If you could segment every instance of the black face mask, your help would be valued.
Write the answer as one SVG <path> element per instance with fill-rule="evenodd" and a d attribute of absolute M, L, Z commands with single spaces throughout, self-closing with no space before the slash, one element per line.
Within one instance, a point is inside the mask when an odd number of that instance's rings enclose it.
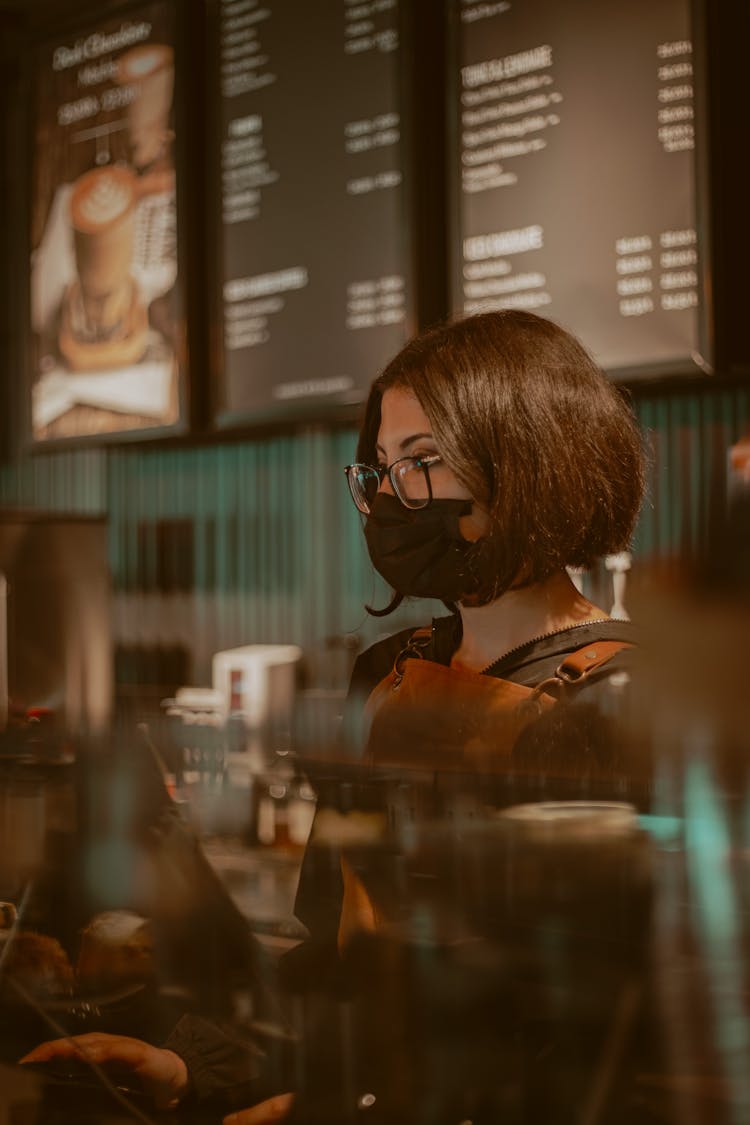
<path fill-rule="evenodd" d="M 365 536 L 371 560 L 375 568 L 397 592 L 406 596 L 429 597 L 453 603 L 473 593 L 477 583 L 470 562 L 471 543 L 464 539 L 459 528 L 459 517 L 471 513 L 471 500 L 433 499 L 425 508 L 414 510 L 406 509 L 395 496 L 381 492 L 376 496 L 365 525 Z"/>

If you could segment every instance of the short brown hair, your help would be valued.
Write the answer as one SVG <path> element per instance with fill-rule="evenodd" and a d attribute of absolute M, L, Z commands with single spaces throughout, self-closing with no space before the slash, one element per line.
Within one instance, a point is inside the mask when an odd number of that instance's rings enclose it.
<path fill-rule="evenodd" d="M 393 386 L 411 390 L 428 416 L 439 451 L 456 476 L 490 516 L 490 531 L 475 549 L 491 554 L 481 572 L 494 574 L 493 584 L 478 591 L 474 604 L 486 604 L 512 586 L 540 581 L 566 566 L 589 567 L 600 558 L 628 547 L 643 496 L 644 464 L 641 438 L 630 407 L 576 338 L 555 323 L 526 311 L 502 310 L 481 314 L 438 327 L 414 339 L 390 362 L 371 388 L 358 444 L 357 461 L 375 464 L 382 395 Z"/>

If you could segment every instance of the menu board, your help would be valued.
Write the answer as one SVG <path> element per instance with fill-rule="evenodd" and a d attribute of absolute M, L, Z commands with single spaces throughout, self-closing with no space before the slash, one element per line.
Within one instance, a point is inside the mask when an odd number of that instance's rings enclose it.
<path fill-rule="evenodd" d="M 398 84 L 398 0 L 329 0 L 324 4 L 301 4 L 294 0 L 221 0 L 218 34 L 220 140 L 221 206 L 220 271 L 223 360 L 216 397 L 219 423 L 309 414 L 361 402 L 372 379 L 413 331 L 405 208 Z"/>
<path fill-rule="evenodd" d="M 173 429 L 180 422 L 182 397 L 178 345 L 182 333 L 177 254 L 173 100 L 175 65 L 173 7 L 162 0 L 128 9 L 125 17 L 105 19 L 36 49 L 34 72 L 35 126 L 31 218 L 30 308 L 31 320 L 31 428 L 35 442 Z"/>
<path fill-rule="evenodd" d="M 525 308 L 554 319 L 576 333 L 607 371 L 636 374 L 700 366 L 700 252 L 696 217 L 693 55 L 687 0 L 541 0 L 455 1 L 458 50 L 457 230 L 453 292 L 454 311 L 468 313 L 499 307 Z"/>

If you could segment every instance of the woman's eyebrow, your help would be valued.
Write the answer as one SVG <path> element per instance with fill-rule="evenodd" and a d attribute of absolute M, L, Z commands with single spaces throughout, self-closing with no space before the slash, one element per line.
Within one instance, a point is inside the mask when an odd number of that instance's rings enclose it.
<path fill-rule="evenodd" d="M 418 441 L 426 439 L 430 441 L 434 441 L 434 435 L 430 432 L 424 432 L 411 435 L 401 440 L 399 444 L 399 449 L 403 452 L 411 445 Z M 385 454 L 383 446 L 378 443 L 376 446 L 376 451 Z"/>

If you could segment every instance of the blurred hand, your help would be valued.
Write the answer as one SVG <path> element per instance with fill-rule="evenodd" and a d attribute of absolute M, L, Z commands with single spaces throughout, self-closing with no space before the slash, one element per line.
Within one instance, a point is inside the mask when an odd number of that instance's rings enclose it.
<path fill-rule="evenodd" d="M 173 1109 L 188 1091 L 189 1079 L 187 1068 L 180 1056 L 167 1049 L 159 1048 L 134 1038 L 102 1033 L 91 1033 L 70 1038 L 48 1041 L 36 1047 L 22 1059 L 21 1063 L 46 1061 L 54 1059 L 79 1058 L 87 1062 L 94 1062 L 105 1070 L 113 1067 L 130 1072 L 137 1078 L 145 1091 L 153 1096 L 156 1106 L 161 1109 Z"/>
<path fill-rule="evenodd" d="M 223 1125 L 274 1125 L 285 1118 L 291 1110 L 294 1099 L 294 1094 L 288 1093 L 274 1097 L 247 1109 L 231 1114 L 223 1119 Z"/>

